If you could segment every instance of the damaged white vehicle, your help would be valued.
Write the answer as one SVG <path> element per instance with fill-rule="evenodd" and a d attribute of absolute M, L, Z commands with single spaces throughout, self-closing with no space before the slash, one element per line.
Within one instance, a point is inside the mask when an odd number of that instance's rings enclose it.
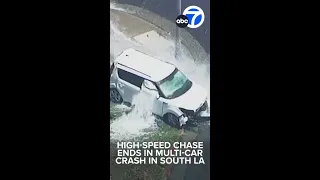
<path fill-rule="evenodd" d="M 132 103 L 133 97 L 142 91 L 150 94 L 150 101 L 153 101 L 153 114 L 161 117 L 172 126 L 178 128 L 185 124 L 189 120 L 193 120 L 199 117 L 209 117 L 207 98 L 207 93 L 205 89 L 191 80 L 172 64 L 157 59 L 131 48 L 124 51 L 117 57 L 115 59 L 111 66 L 110 75 L 110 98 L 112 102 L 120 104 L 123 103 Z"/>

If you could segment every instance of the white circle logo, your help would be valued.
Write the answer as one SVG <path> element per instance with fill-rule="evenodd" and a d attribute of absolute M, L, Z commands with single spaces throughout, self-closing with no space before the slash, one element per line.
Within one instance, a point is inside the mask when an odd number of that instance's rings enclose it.
<path fill-rule="evenodd" d="M 187 27 L 192 28 L 197 28 L 201 26 L 203 24 L 205 17 L 203 10 L 200 7 L 196 6 L 189 6 L 184 10 L 183 15 L 187 16 L 189 21 Z"/>

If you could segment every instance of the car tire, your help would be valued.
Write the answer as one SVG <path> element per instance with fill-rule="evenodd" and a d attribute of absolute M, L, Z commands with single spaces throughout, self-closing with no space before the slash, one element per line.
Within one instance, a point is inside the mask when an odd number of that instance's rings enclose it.
<path fill-rule="evenodd" d="M 112 88 L 110 90 L 110 99 L 113 103 L 120 104 L 124 101 L 123 100 L 120 94 L 117 90 L 118 89 Z"/>
<path fill-rule="evenodd" d="M 171 113 L 167 113 L 164 117 L 165 122 L 169 125 L 175 128 L 179 129 L 181 128 L 179 118 L 175 115 Z"/>

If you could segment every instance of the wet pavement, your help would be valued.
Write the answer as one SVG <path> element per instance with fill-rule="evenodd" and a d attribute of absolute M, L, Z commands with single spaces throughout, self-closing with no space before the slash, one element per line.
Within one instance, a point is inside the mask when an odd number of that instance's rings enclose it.
<path fill-rule="evenodd" d="M 208 124 L 204 122 L 205 123 L 198 124 L 198 130 L 197 135 L 195 139 L 195 141 L 200 141 L 204 142 L 203 156 L 205 163 L 204 165 L 188 165 L 185 172 L 184 176 L 184 180 L 192 180 L 199 179 L 203 180 L 210 179 L 210 126 L 208 126 Z"/>
<path fill-rule="evenodd" d="M 205 19 L 204 23 L 200 27 L 196 29 L 186 28 L 186 29 L 204 48 L 207 53 L 210 53 L 210 0 L 111 0 L 114 2 L 131 5 L 137 6 L 146 9 L 159 15 L 173 22 L 174 22 L 176 18 L 180 13 L 180 5 L 182 11 L 187 7 L 193 5 L 199 6 L 203 10 L 205 14 Z"/>
<path fill-rule="evenodd" d="M 202 122 L 198 123 L 194 123 L 190 125 L 186 125 L 185 130 L 185 135 L 182 136 L 181 141 L 183 142 L 194 141 L 198 141 L 203 142 L 203 158 L 205 162 L 205 164 L 195 165 L 196 164 L 184 165 L 182 164 L 173 166 L 171 171 L 172 171 L 168 179 L 169 180 L 205 180 L 210 179 L 210 127 L 207 122 Z"/>

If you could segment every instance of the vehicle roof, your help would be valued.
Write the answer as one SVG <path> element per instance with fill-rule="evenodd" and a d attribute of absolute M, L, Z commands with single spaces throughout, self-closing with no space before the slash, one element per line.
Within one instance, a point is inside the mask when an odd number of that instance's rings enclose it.
<path fill-rule="evenodd" d="M 120 68 L 129 71 L 136 70 L 132 73 L 134 73 L 152 81 L 157 82 L 162 80 L 168 76 L 174 71 L 176 67 L 172 64 L 165 62 L 150 56 L 146 54 L 131 48 L 124 51 L 117 57 L 115 61 L 119 64 L 120 64 Z"/>

